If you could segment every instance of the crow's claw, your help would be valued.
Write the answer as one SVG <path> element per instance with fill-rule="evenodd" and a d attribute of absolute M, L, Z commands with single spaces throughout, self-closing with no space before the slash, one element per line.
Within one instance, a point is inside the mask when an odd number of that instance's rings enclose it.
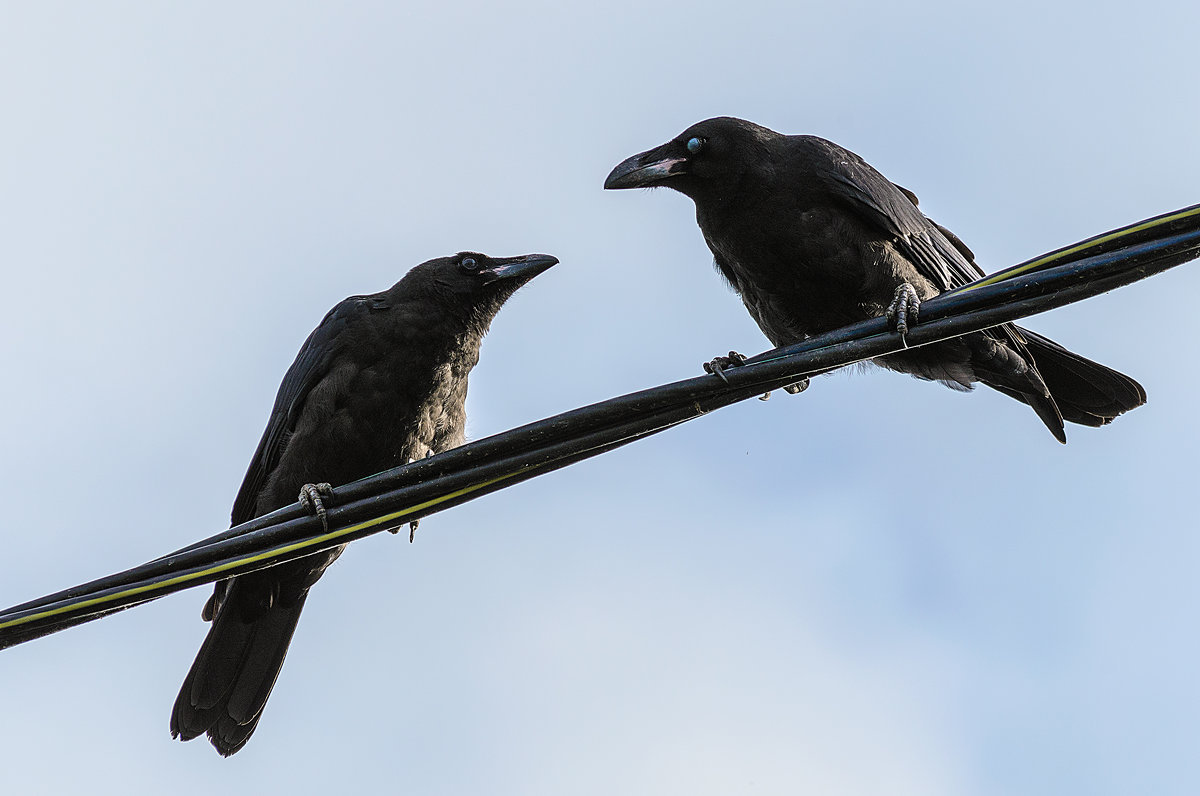
<path fill-rule="evenodd" d="M 792 384 L 787 385 L 782 388 L 786 393 L 793 395 L 798 394 L 806 390 L 809 385 L 809 379 L 805 378 L 800 381 Z M 768 392 L 758 398 L 761 401 L 766 401 L 770 398 L 771 392 Z"/>
<path fill-rule="evenodd" d="M 918 322 L 920 299 L 915 289 L 911 284 L 905 282 L 896 288 L 893 300 L 886 310 L 886 317 L 900 335 L 904 348 L 908 347 L 906 337 L 910 324 L 914 325 Z"/>
<path fill-rule="evenodd" d="M 716 375 L 722 379 L 728 385 L 728 379 L 724 372 L 726 368 L 741 366 L 746 362 L 747 357 L 735 351 L 730 351 L 727 356 L 720 356 L 715 358 L 704 364 L 703 368 L 705 372 Z"/>
<path fill-rule="evenodd" d="M 323 500 L 331 500 L 334 495 L 333 487 L 328 483 L 320 483 L 318 484 L 306 484 L 301 488 L 298 499 L 300 503 L 305 509 L 319 518 L 325 531 L 328 531 L 327 514 Z"/>
<path fill-rule="evenodd" d="M 415 533 L 419 525 L 419 520 L 414 520 L 409 523 L 410 531 L 410 544 L 413 543 L 415 537 Z"/>

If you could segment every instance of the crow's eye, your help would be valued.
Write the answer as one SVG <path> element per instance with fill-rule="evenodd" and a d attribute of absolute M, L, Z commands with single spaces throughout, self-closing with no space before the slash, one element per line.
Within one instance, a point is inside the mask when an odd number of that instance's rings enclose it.
<path fill-rule="evenodd" d="M 705 139 L 697 137 L 692 137 L 687 141 L 686 148 L 692 155 L 700 153 L 705 146 Z"/>
<path fill-rule="evenodd" d="M 464 270 L 469 271 L 473 271 L 477 268 L 477 263 L 475 259 L 471 257 L 467 257 L 460 261 L 460 267 Z"/>

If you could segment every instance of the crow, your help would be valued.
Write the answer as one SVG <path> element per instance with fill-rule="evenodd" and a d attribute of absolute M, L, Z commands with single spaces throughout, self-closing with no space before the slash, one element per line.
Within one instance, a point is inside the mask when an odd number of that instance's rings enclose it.
<path fill-rule="evenodd" d="M 345 484 L 463 443 L 468 375 L 478 360 L 481 341 L 502 304 L 521 286 L 558 262 L 541 253 L 503 259 L 465 252 L 417 265 L 390 289 L 375 294 L 349 297 L 335 306 L 308 338 L 282 381 L 265 431 L 247 471 L 231 512 L 234 526 L 299 500 L 326 522 L 325 502 L 334 495 L 329 484 Z M 186 741 L 205 733 L 220 755 L 230 756 L 243 747 L 255 729 L 280 669 L 310 588 L 341 552 L 339 548 L 220 582 L 201 613 L 212 625 L 175 701 L 170 727 L 173 736 Z"/>
<path fill-rule="evenodd" d="M 889 181 L 856 154 L 823 138 L 806 135 L 784 135 L 745 120 L 723 116 L 699 122 L 665 144 L 626 159 L 611 171 L 605 189 L 667 186 L 694 200 L 698 224 L 721 272 L 774 346 L 786 345 L 861 320 L 886 314 L 902 337 L 917 319 L 920 301 L 984 276 L 971 251 L 953 233 L 922 214 L 914 193 Z M 877 365 L 969 391 L 977 381 L 1030 405 L 1056 438 L 1065 443 L 1064 421 L 1097 427 L 1146 402 L 1145 390 L 1132 378 L 1082 357 L 1044 337 L 1008 323 L 988 330 L 877 358 Z M 740 356 L 733 352 L 706 365 L 710 373 L 739 362 Z"/>

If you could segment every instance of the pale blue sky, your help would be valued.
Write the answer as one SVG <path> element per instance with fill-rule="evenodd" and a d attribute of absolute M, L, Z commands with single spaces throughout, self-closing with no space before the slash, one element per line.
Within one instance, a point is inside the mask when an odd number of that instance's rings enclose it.
<path fill-rule="evenodd" d="M 511 301 L 494 326 L 470 386 L 473 438 L 621 393 L 692 375 L 715 353 L 764 350 L 766 342 L 714 272 L 686 199 L 670 192 L 603 192 L 611 166 L 710 115 L 740 115 L 784 132 L 820 134 L 849 147 L 922 198 L 922 207 L 965 239 L 989 271 L 1124 223 L 1200 201 L 1195 39 L 1200 10 L 1183 3 L 749 3 L 445 4 L 419 11 L 390 3 L 0 4 L 0 256 L 6 300 L 0 319 L 0 492 L 6 500 L 0 598 L 5 606 L 138 563 L 222 529 L 281 377 L 313 325 L 343 296 L 386 288 L 416 262 L 468 248 L 504 255 L 546 250 L 563 262 Z M 11 793 L 401 792 L 415 794 L 1194 794 L 1200 785 L 1195 493 L 1197 375 L 1191 355 L 1199 272 L 1192 266 L 1030 322 L 1030 326 L 1140 379 L 1150 404 L 1102 431 L 1073 427 L 1061 448 L 1029 409 L 988 390 L 967 396 L 883 371 L 823 377 L 806 394 L 735 406 L 651 440 L 426 520 L 413 546 L 392 535 L 356 544 L 317 586 L 262 724 L 243 753 L 223 761 L 204 742 L 171 742 L 168 710 L 204 633 L 201 592 L 188 592 L 0 654 L 0 764 Z"/>

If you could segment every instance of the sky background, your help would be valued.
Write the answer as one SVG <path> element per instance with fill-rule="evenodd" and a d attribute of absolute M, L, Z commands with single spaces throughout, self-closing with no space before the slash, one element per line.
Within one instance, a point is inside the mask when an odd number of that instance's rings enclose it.
<path fill-rule="evenodd" d="M 990 271 L 1114 227 L 1200 201 L 1195 3 L 650 3 L 633 3 L 203 3 L 0 3 L 0 266 L 0 493 L 4 500 L 0 603 L 9 605 L 137 564 L 222 529 L 282 377 L 308 333 L 341 297 L 385 289 L 417 262 L 469 248 L 499 255 L 552 252 L 563 262 L 520 293 L 497 318 L 471 381 L 469 434 L 475 438 L 615 395 L 698 374 L 701 362 L 732 348 L 755 354 L 768 344 L 713 270 L 687 199 L 672 192 L 602 192 L 610 167 L 711 115 L 739 115 L 783 132 L 819 134 L 845 145 L 922 198 L 922 209 L 958 233 Z M 356 543 L 315 589 L 262 723 L 244 751 L 225 761 L 201 739 L 183 746 L 168 736 L 169 707 L 206 631 L 195 590 L 0 653 L 0 760 L 6 792 L 119 794 L 236 792 L 463 794 L 1195 794 L 1200 787 L 1195 454 L 1200 444 L 1192 348 L 1200 264 L 1032 320 L 1028 325 L 1142 381 L 1150 404 L 1101 431 L 1072 426 L 1062 448 L 1028 408 L 987 389 L 968 396 L 881 370 L 829 375 L 802 394 L 731 407 L 665 434 L 425 520 L 413 545 L 390 534 Z"/>

